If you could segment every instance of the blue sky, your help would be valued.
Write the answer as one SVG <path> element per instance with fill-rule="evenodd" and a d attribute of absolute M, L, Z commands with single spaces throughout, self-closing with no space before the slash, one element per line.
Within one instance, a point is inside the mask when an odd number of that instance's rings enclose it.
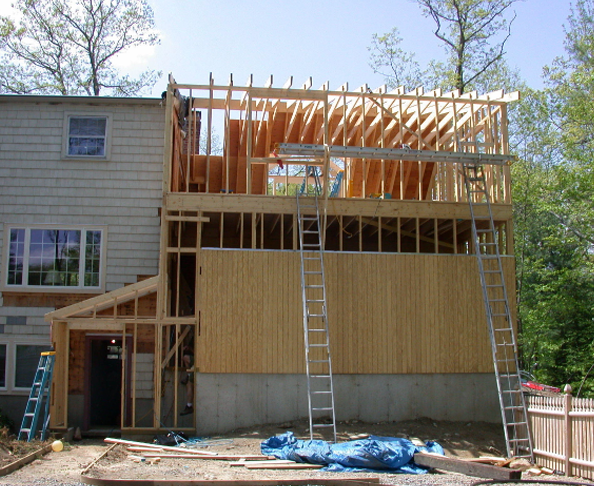
<path fill-rule="evenodd" d="M 161 45 L 126 55 L 117 64 L 132 74 L 148 67 L 163 71 L 164 75 L 152 92 L 156 97 L 165 89 L 167 73 L 172 72 L 178 82 L 186 84 L 207 84 L 211 71 L 217 84 L 226 84 L 232 72 L 235 85 L 244 85 L 249 75 L 253 73 L 255 85 L 263 85 L 272 73 L 275 86 L 282 86 L 290 75 L 294 76 L 294 86 L 302 84 L 309 76 L 313 76 L 313 87 L 318 88 L 328 80 L 332 90 L 347 81 L 352 90 L 365 83 L 374 88 L 382 84 L 384 79 L 370 68 L 368 47 L 374 33 L 382 34 L 397 26 L 403 39 L 402 48 L 416 53 L 418 61 L 423 64 L 433 58 L 443 58 L 443 49 L 432 33 L 433 21 L 424 17 L 414 0 L 147 0 L 154 10 L 157 25 L 162 37 Z M 523 0 L 512 6 L 517 14 L 507 49 L 509 64 L 520 69 L 522 75 L 532 87 L 542 87 L 541 68 L 563 53 L 564 25 L 570 10 L 570 0 Z M 0 9 L 4 13 L 11 0 L 0 0 Z"/>
<path fill-rule="evenodd" d="M 318 88 L 327 80 L 334 89 L 346 81 L 353 89 L 367 82 L 372 88 L 383 84 L 383 79 L 370 68 L 368 47 L 374 33 L 386 33 L 394 26 L 399 27 L 405 50 L 414 51 L 421 63 L 443 56 L 443 49 L 433 34 L 433 21 L 424 17 L 413 0 L 303 0 L 299 1 L 267 0 L 149 0 L 154 9 L 156 21 L 163 35 L 162 44 L 155 49 L 150 65 L 167 73 L 172 72 L 177 81 L 183 83 L 206 84 L 211 71 L 217 84 L 226 84 L 230 73 L 234 73 L 234 84 L 244 85 L 250 74 L 254 74 L 254 84 L 263 85 L 272 73 L 275 86 L 282 86 L 289 76 L 294 75 L 294 85 L 302 84 L 309 76 L 313 76 L 313 87 Z M 530 85 L 541 88 L 541 68 L 563 53 L 564 25 L 570 10 L 570 0 L 526 0 L 513 5 L 517 15 L 507 50 L 510 64 L 517 67 Z"/>

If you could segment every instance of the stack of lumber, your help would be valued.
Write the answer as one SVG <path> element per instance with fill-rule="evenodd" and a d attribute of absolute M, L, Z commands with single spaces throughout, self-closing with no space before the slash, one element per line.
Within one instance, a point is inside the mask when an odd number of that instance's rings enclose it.
<path fill-rule="evenodd" d="M 532 475 L 552 475 L 555 471 L 549 468 L 531 463 L 525 459 L 494 457 L 479 457 L 481 458 L 471 459 L 468 461 L 493 465 L 500 467 L 507 467 L 513 469 L 518 469 L 526 472 Z"/>
<path fill-rule="evenodd" d="M 464 460 L 426 453 L 414 453 L 414 463 L 434 469 L 460 473 L 470 476 L 499 480 L 516 480 L 521 478 L 522 470 L 509 467 L 513 463 L 513 459 L 497 458 L 484 458 Z"/>
<path fill-rule="evenodd" d="M 201 459 L 231 461 L 231 466 L 238 466 L 245 467 L 249 469 L 315 469 L 322 468 L 322 465 L 304 464 L 286 460 L 278 460 L 274 457 L 261 455 L 221 455 L 215 452 L 168 446 L 110 438 L 106 438 L 105 442 L 126 446 L 127 450 L 132 453 L 128 458 L 136 462 L 143 462 L 154 463 L 164 459 Z"/>

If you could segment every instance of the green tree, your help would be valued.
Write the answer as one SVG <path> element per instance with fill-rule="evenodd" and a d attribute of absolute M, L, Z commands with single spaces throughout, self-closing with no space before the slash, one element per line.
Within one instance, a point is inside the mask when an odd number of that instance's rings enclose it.
<path fill-rule="evenodd" d="M 516 251 L 518 275 L 518 310 L 522 331 L 523 358 L 526 366 L 532 368 L 539 379 L 560 386 L 569 382 L 577 391 L 594 363 L 594 126 L 594 105 L 591 100 L 594 93 L 594 14 L 594 0 L 578 0 L 569 17 L 565 43 L 566 55 L 557 59 L 545 69 L 548 85 L 542 92 L 528 92 L 529 103 L 522 103 L 523 136 L 518 138 L 518 150 L 524 159 L 513 167 L 516 222 Z M 594 377 L 590 376 L 584 383 L 582 394 L 594 395 Z"/>
<path fill-rule="evenodd" d="M 399 29 L 395 26 L 391 31 L 382 35 L 374 34 L 372 37 L 372 44 L 368 49 L 370 52 L 370 65 L 375 72 L 384 76 L 387 86 L 391 89 L 402 86 L 409 88 L 426 85 L 432 82 L 428 80 L 428 70 L 422 70 L 413 53 L 405 51 L 400 47 L 403 40 L 400 35 Z"/>
<path fill-rule="evenodd" d="M 402 39 L 397 28 L 383 35 L 374 34 L 370 48 L 370 64 L 374 71 L 384 75 L 389 86 L 396 86 L 402 84 L 412 87 L 422 85 L 430 88 L 459 89 L 461 93 L 476 88 L 484 92 L 489 90 L 495 85 L 500 88 L 512 81 L 517 81 L 517 74 L 508 68 L 504 60 L 506 42 L 511 34 L 511 25 L 516 17 L 507 18 L 510 7 L 519 0 L 414 0 L 421 8 L 424 15 L 433 19 L 436 25 L 434 33 L 444 46 L 447 56 L 445 60 L 432 60 L 425 69 L 421 69 L 413 54 L 401 48 Z"/>
<path fill-rule="evenodd" d="M 151 46 L 159 43 L 155 27 L 152 9 L 145 0 L 17 0 L 13 6 L 20 12 L 19 20 L 14 20 L 5 16 L 0 17 L 0 91 L 7 93 L 32 94 L 92 95 L 107 94 L 118 96 L 136 95 L 153 86 L 160 75 L 153 70 L 144 71 L 137 79 L 118 72 L 113 65 L 114 58 L 129 49 L 140 46 Z"/>
<path fill-rule="evenodd" d="M 506 17 L 507 10 L 518 0 L 416 0 L 425 15 L 432 18 L 436 25 L 435 36 L 443 42 L 448 56 L 448 60 L 444 76 L 452 86 L 464 92 L 479 78 L 496 66 L 503 59 L 505 52 L 505 45 L 511 34 L 511 28 L 515 15 L 509 21 Z"/>

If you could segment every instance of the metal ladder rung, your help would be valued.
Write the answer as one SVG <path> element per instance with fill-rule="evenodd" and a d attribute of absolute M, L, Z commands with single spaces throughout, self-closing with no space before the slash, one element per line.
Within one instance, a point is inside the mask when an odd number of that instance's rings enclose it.
<path fill-rule="evenodd" d="M 327 320 L 326 291 L 323 257 L 324 250 L 321 238 L 320 225 L 320 218 L 317 194 L 323 192 L 317 188 L 321 185 L 315 168 L 314 181 L 316 185 L 315 198 L 310 198 L 302 204 L 299 193 L 297 197 L 298 229 L 299 233 L 303 314 L 303 322 L 305 334 L 306 371 L 310 428 L 311 439 L 313 439 L 314 417 L 314 412 L 320 411 L 327 412 L 331 417 L 331 423 L 317 426 L 332 427 L 334 434 L 334 441 L 336 441 L 336 422 L 334 410 L 334 401 L 331 359 Z M 314 396 L 319 402 L 323 398 L 324 404 L 330 404 L 323 407 L 313 407 L 312 402 Z M 317 333 L 319 343 L 310 343 L 308 336 Z M 316 365 L 318 374 L 312 375 L 310 371 L 310 365 Z M 310 359 L 310 351 L 313 356 L 324 355 L 327 359 Z M 310 263 L 311 268 L 306 270 L 305 265 L 307 261 L 320 263 Z M 301 188 L 308 187 L 307 175 Z M 310 175 L 310 169 L 306 169 L 306 174 Z M 307 235 L 312 235 L 305 241 Z M 306 222 L 313 222 L 309 226 Z M 310 313 L 310 304 L 312 308 Z"/>
<path fill-rule="evenodd" d="M 518 373 L 505 372 L 500 374 L 499 367 L 517 367 L 516 341 L 512 324 L 508 298 L 506 291 L 500 252 L 493 219 L 490 196 L 487 186 L 486 176 L 482 164 L 473 165 L 463 161 L 462 168 L 468 203 L 470 208 L 473 241 L 478 265 L 493 356 L 493 361 L 503 424 L 505 432 L 507 454 L 511 457 L 518 448 L 515 444 L 522 443 L 530 454 L 526 455 L 532 463 L 534 459 L 530 436 L 518 440 L 518 427 L 529 427 L 526 407 L 523 399 L 520 405 L 506 406 L 505 402 L 512 400 L 522 392 L 521 387 L 517 389 L 511 387 L 521 383 Z M 493 318 L 505 317 L 508 327 L 495 328 Z M 505 307 L 505 312 L 493 312 L 493 308 L 502 303 Z M 502 289 L 503 298 L 492 298 L 490 294 L 497 293 L 497 289 Z M 474 210 L 479 208 L 487 209 L 487 215 L 477 215 Z M 487 275 L 498 275 L 496 283 L 488 282 Z M 510 421 L 505 411 L 514 411 L 516 416 Z M 483 235 L 487 235 L 488 242 L 483 240 Z M 487 228 L 476 227 L 481 223 Z M 498 354 L 504 354 L 505 358 L 499 358 Z M 514 427 L 508 432 L 507 427 Z M 498 264 L 490 264 L 491 260 Z"/>
<path fill-rule="evenodd" d="M 332 427 L 335 425 L 333 424 L 312 424 L 312 427 L 317 428 L 327 428 Z M 328 409 L 331 410 L 333 409 Z M 318 410 L 317 408 L 316 410 Z M 321 410 L 320 408 L 319 410 Z"/>

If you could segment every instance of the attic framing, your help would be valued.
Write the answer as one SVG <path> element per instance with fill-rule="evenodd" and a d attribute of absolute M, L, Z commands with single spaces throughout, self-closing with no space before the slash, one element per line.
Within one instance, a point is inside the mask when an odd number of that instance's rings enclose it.
<path fill-rule="evenodd" d="M 277 314 L 264 316 L 263 306 L 250 292 L 255 286 L 269 303 L 276 296 L 266 264 L 275 270 L 290 291 L 297 247 L 295 192 L 309 185 L 304 176 L 315 166 L 323 186 L 322 194 L 326 251 L 331 252 L 336 285 L 347 279 L 353 288 L 334 289 L 336 312 L 345 322 L 352 316 L 344 310 L 354 298 L 363 299 L 354 271 L 360 271 L 380 295 L 385 293 L 367 270 L 369 263 L 384 280 L 394 279 L 394 289 L 407 287 L 399 268 L 435 270 L 429 283 L 419 280 L 407 308 L 425 313 L 424 297 L 445 281 L 448 285 L 461 272 L 470 274 L 475 265 L 463 257 L 474 254 L 468 205 L 460 162 L 467 153 L 496 157 L 508 155 L 507 103 L 518 99 L 518 93 L 493 92 L 486 94 L 396 89 L 388 92 L 386 87 L 330 90 L 327 82 L 315 91 L 310 80 L 295 88 L 291 79 L 281 88 L 274 87 L 271 77 L 264 87 L 255 87 L 250 77 L 246 86 L 216 85 L 211 75 L 207 85 L 178 84 L 171 76 L 165 99 L 165 149 L 163 165 L 163 199 L 158 276 L 48 314 L 57 351 L 52 427 L 58 429 L 68 426 L 68 398 L 72 372 L 68 362 L 74 332 L 104 332 L 131 336 L 134 353 L 141 348 L 154 357 L 150 398 L 152 416 L 141 424 L 136 405 L 140 393 L 133 365 L 130 381 L 122 374 L 122 397 L 130 390 L 133 407 L 127 411 L 122 400 L 122 430 L 195 429 L 175 413 L 182 402 L 180 345 L 193 331 L 197 372 L 224 373 L 273 373 L 243 348 L 263 346 L 266 325 L 276 341 L 266 348 L 282 354 L 285 347 L 294 347 L 294 298 L 281 288 Z M 490 364 L 488 349 L 474 329 L 475 315 L 468 311 L 457 317 L 473 349 L 470 364 L 457 361 L 450 365 L 445 357 L 420 364 L 421 351 L 409 349 L 405 366 L 392 362 L 393 350 L 381 350 L 373 362 L 362 352 L 357 363 L 349 361 L 350 347 L 362 333 L 356 322 L 344 324 L 342 365 L 345 373 L 439 373 L 443 369 L 453 373 L 483 372 Z M 484 166 L 500 248 L 507 257 L 506 274 L 513 275 L 512 213 L 509 165 Z M 223 309 L 225 287 L 252 311 L 244 323 Z M 374 296 L 373 311 L 387 333 L 397 311 Z M 324 146 L 323 154 L 309 155 L 280 153 L 280 144 Z M 436 309 L 427 320 L 443 326 L 440 315 L 450 297 L 427 297 Z M 454 301 L 476 291 L 465 283 L 447 290 Z M 301 371 L 301 358 L 291 355 L 281 367 L 287 374 Z M 215 270 L 220 267 L 228 277 L 239 269 L 241 284 L 221 282 Z M 332 146 L 361 150 L 362 156 L 335 155 Z M 399 158 L 381 156 L 389 149 L 410 153 Z M 376 335 L 374 344 L 388 347 L 391 342 Z M 427 327 L 427 350 L 435 331 Z M 227 362 L 241 355 L 241 366 Z M 401 339 L 410 338 L 411 330 L 404 330 Z M 253 336 L 242 327 L 257 329 Z M 150 301 L 148 314 L 141 310 Z M 378 150 L 376 156 L 362 149 Z"/>

